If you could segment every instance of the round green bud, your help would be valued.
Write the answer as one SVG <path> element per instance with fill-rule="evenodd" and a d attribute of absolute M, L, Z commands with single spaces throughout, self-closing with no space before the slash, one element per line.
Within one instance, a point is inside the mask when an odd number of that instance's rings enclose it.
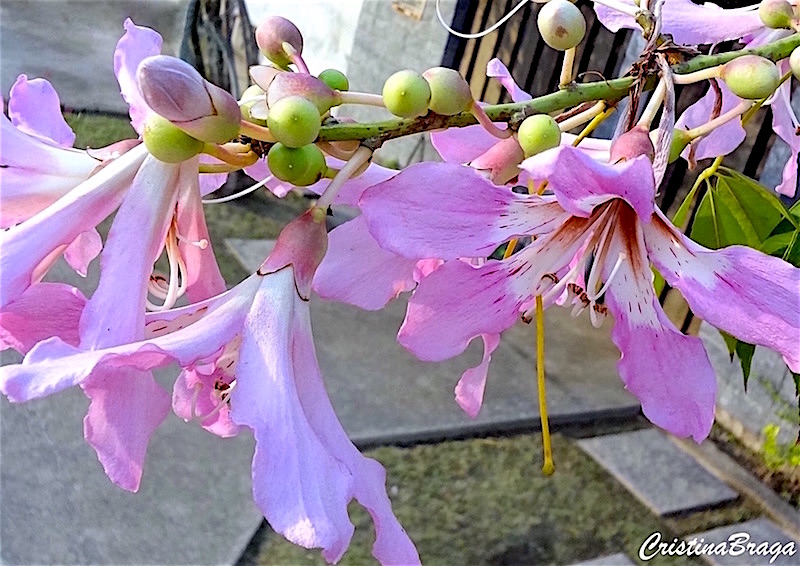
<path fill-rule="evenodd" d="M 787 29 L 791 27 L 792 21 L 795 17 L 792 6 L 787 0 L 762 0 L 759 5 L 758 10 L 759 17 L 766 27 L 776 29 Z"/>
<path fill-rule="evenodd" d="M 474 102 L 472 94 L 468 83 L 458 72 L 452 69 L 443 67 L 436 67 L 427 70 L 422 75 L 429 85 L 431 96 L 428 106 L 433 112 L 443 115 L 453 115 L 469 110 Z"/>
<path fill-rule="evenodd" d="M 791 70 L 794 76 L 800 81 L 800 47 L 794 49 L 790 56 L 789 61 Z"/>
<path fill-rule="evenodd" d="M 269 108 L 267 126 L 276 139 L 284 145 L 291 148 L 297 148 L 312 143 L 318 136 L 321 123 L 321 116 L 319 111 L 313 103 L 304 98 L 297 96 L 291 96 L 282 99 Z"/>
<path fill-rule="evenodd" d="M 271 16 L 266 18 L 257 26 L 255 34 L 257 43 L 262 53 L 274 64 L 285 69 L 291 62 L 284 48 L 284 43 L 289 43 L 299 55 L 303 51 L 303 37 L 299 30 L 292 22 L 285 18 L 277 16 Z"/>
<path fill-rule="evenodd" d="M 181 163 L 201 153 L 205 143 L 192 137 L 158 114 L 152 114 L 144 124 L 143 141 L 149 153 L 158 160 L 168 163 Z"/>
<path fill-rule="evenodd" d="M 431 88 L 423 76 L 412 70 L 403 70 L 395 73 L 388 78 L 384 84 L 382 94 L 386 108 L 394 115 L 405 118 L 412 118 L 424 115 L 428 112 L 428 105 L 431 99 Z"/>
<path fill-rule="evenodd" d="M 280 143 L 276 143 L 270 149 L 267 156 L 267 163 L 270 171 L 276 178 L 297 186 L 309 186 L 320 180 L 324 174 L 327 168 L 324 154 L 316 145 L 310 144 L 297 148 L 290 148 Z"/>
<path fill-rule="evenodd" d="M 761 99 L 771 95 L 778 86 L 781 78 L 778 68 L 771 60 L 755 55 L 746 55 L 728 62 L 721 68 L 720 76 L 732 92 L 741 98 L 748 99 Z"/>
<path fill-rule="evenodd" d="M 553 118 L 545 114 L 540 114 L 527 117 L 519 126 L 517 138 L 526 158 L 557 146 L 560 144 L 561 136 L 561 132 L 558 124 Z"/>
<path fill-rule="evenodd" d="M 318 78 L 332 89 L 340 91 L 349 91 L 349 81 L 345 75 L 341 71 L 334 69 L 326 69 L 319 74 Z"/>
<path fill-rule="evenodd" d="M 540 9 L 537 19 L 538 28 L 543 40 L 552 48 L 562 51 L 570 49 L 576 46 L 583 40 L 586 29 L 586 21 L 579 8 L 567 0 L 550 0 Z"/>

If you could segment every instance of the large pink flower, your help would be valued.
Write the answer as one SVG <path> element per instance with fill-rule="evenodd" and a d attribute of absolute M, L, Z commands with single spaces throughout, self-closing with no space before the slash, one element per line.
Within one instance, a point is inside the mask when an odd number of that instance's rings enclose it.
<path fill-rule="evenodd" d="M 274 250 L 259 271 L 228 292 L 185 308 L 149 315 L 146 339 L 85 351 L 55 337 L 41 342 L 30 351 L 22 364 L 0 367 L 0 390 L 16 403 L 42 397 L 75 385 L 85 386 L 99 370 L 114 380 L 120 371 L 144 372 L 176 361 L 187 371 L 197 371 L 214 376 L 213 384 L 196 378 L 191 384 L 197 398 L 226 405 L 228 423 L 216 423 L 222 427 L 237 425 L 252 429 L 257 442 L 253 463 L 254 498 L 271 525 L 293 542 L 309 548 L 321 547 L 326 560 L 337 562 L 346 550 L 354 529 L 347 513 L 347 504 L 354 498 L 370 512 L 376 525 L 375 558 L 386 564 L 418 564 L 417 552 L 392 512 L 385 485 L 385 472 L 378 462 L 363 457 L 346 436 L 329 401 L 314 352 L 308 303 L 312 276 L 326 249 L 326 236 L 323 210 L 314 210 L 285 227 Z M 150 427 L 146 416 L 130 415 L 125 424 L 124 439 L 135 438 Z M 139 407 L 138 399 L 127 399 L 132 406 Z"/>
<path fill-rule="evenodd" d="M 612 337 L 622 354 L 618 368 L 627 388 L 640 399 L 645 415 L 656 424 L 679 436 L 691 436 L 699 441 L 706 437 L 713 421 L 716 388 L 713 370 L 699 338 L 682 335 L 664 315 L 652 288 L 651 262 L 673 286 L 682 292 L 697 316 L 745 341 L 776 349 L 795 372 L 800 368 L 800 269 L 751 249 L 735 246 L 716 251 L 706 250 L 684 237 L 654 206 L 655 187 L 651 162 L 644 156 L 614 166 L 597 162 L 577 148 L 559 147 L 526 160 L 522 165 L 534 179 L 547 179 L 555 199 L 519 195 L 454 165 L 416 165 L 366 192 L 360 203 L 370 229 L 381 246 L 408 257 L 434 256 L 449 260 L 420 283 L 412 298 L 398 339 L 421 359 L 436 361 L 460 354 L 474 337 L 498 334 L 529 314 L 535 297 L 542 294 L 545 304 L 564 303 L 579 312 L 586 308 L 597 325 L 609 311 L 616 320 Z M 457 258 L 483 257 L 501 243 L 527 235 L 535 236 L 533 243 L 504 261 L 489 260 L 478 267 Z"/>

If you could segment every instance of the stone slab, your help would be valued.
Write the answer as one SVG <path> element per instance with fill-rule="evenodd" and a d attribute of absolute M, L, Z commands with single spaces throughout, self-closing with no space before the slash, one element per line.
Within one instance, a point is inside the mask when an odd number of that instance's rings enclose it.
<path fill-rule="evenodd" d="M 454 387 L 464 370 L 480 363 L 481 349 L 476 340 L 463 356 L 441 363 L 420 362 L 396 343 L 396 335 L 405 314 L 405 301 L 397 300 L 381 311 L 369 312 L 331 301 L 315 300 L 312 304 L 312 318 L 319 358 L 332 400 L 345 428 L 355 442 L 364 445 L 432 440 L 482 433 L 535 428 L 540 423 L 535 378 L 535 332 L 533 327 L 520 324 L 507 331 L 493 356 L 483 409 L 475 420 L 470 419 L 454 402 Z M 573 319 L 565 309 L 548 309 L 547 314 L 547 399 L 552 423 L 585 422 L 596 418 L 638 415 L 640 405 L 623 387 L 614 368 L 619 356 L 608 336 L 610 326 L 596 331 L 586 318 Z M 228 244 L 247 270 L 255 271 L 271 249 L 272 242 L 257 240 L 227 240 Z"/>
<path fill-rule="evenodd" d="M 736 540 L 740 540 L 741 544 L 755 543 L 757 549 L 760 544 L 767 542 L 769 547 L 779 543 L 781 550 L 785 550 L 787 554 L 780 554 L 772 561 L 772 555 L 754 555 L 746 551 L 734 556 L 729 553 L 703 557 L 706 561 L 713 565 L 726 566 L 751 566 L 771 564 L 777 566 L 795 566 L 800 563 L 800 540 L 793 538 L 782 530 L 773 522 L 763 517 L 750 521 L 722 527 L 688 536 L 685 540 L 690 541 L 695 538 L 702 544 L 726 542 L 733 535 L 737 535 Z M 741 532 L 748 536 L 747 540 L 742 539 Z M 788 554 L 793 548 L 794 553 Z"/>
<path fill-rule="evenodd" d="M 719 505 L 736 499 L 738 494 L 714 476 L 689 455 L 681 450 L 661 432 L 655 429 L 642 430 L 583 439 L 578 442 L 579 446 L 597 461 L 657 515 L 668 515 L 699 510 Z"/>
<path fill-rule="evenodd" d="M 587 561 L 582 562 L 572 565 L 575 566 L 633 566 L 634 562 L 624 554 L 618 553 L 616 554 L 600 557 Z"/>
<path fill-rule="evenodd" d="M 171 414 L 154 435 L 150 444 L 140 493 L 132 494 L 113 486 L 105 476 L 93 450 L 84 442 L 82 421 L 89 403 L 77 388 L 37 401 L 18 405 L 0 399 L 0 564 L 235 564 L 263 519 L 252 501 L 250 471 L 254 443 L 250 434 L 224 440 L 205 432 L 196 424 L 187 424 Z M 61 260 L 48 276 L 89 290 L 98 281 L 97 261 L 91 265 L 88 279 L 80 279 Z M 167 368 L 156 375 L 169 392 L 177 372 L 176 368 Z M 19 361 L 19 355 L 10 350 L 0 353 L 1 365 Z"/>

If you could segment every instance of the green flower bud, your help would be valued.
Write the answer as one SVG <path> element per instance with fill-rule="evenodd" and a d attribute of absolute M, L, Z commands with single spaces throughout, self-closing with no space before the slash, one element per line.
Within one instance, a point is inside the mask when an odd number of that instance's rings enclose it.
<path fill-rule="evenodd" d="M 149 153 L 159 160 L 168 163 L 180 163 L 197 155 L 202 151 L 205 143 L 190 136 L 161 115 L 153 114 L 145 122 L 143 134 L 143 141 Z"/>
<path fill-rule="evenodd" d="M 789 59 L 790 67 L 793 74 L 799 81 L 800 79 L 800 47 L 794 49 Z"/>
<path fill-rule="evenodd" d="M 277 140 L 287 147 L 296 148 L 312 143 L 318 136 L 321 124 L 321 116 L 315 105 L 305 98 L 298 96 L 291 96 L 280 100 L 275 105 L 270 107 L 267 122 L 268 127 Z"/>
<path fill-rule="evenodd" d="M 793 9 L 791 4 L 785 0 L 762 0 L 759 5 L 758 10 L 758 15 L 766 27 L 777 29 L 787 29 L 791 27 L 792 21 L 795 17 Z"/>
<path fill-rule="evenodd" d="M 346 76 L 342 72 L 335 69 L 326 69 L 319 74 L 318 78 L 332 89 L 340 91 L 349 91 L 349 81 Z"/>
<path fill-rule="evenodd" d="M 557 146 L 560 144 L 561 136 L 561 132 L 558 124 L 553 118 L 545 114 L 540 114 L 527 117 L 521 124 L 517 134 L 517 138 L 526 158 Z"/>
<path fill-rule="evenodd" d="M 387 109 L 394 115 L 405 118 L 412 118 L 425 115 L 428 110 L 428 105 L 431 99 L 431 89 L 424 77 L 412 70 L 401 70 L 390 76 L 383 85 L 382 94 Z"/>
<path fill-rule="evenodd" d="M 324 155 L 321 150 L 312 144 L 297 148 L 289 148 L 280 143 L 275 143 L 267 154 L 267 164 L 271 173 L 279 179 L 297 186 L 309 186 L 320 180 L 327 169 Z"/>
<path fill-rule="evenodd" d="M 721 68 L 720 76 L 735 95 L 745 99 L 760 99 L 771 95 L 780 83 L 781 76 L 777 67 L 771 60 L 755 55 L 746 55 L 728 62 Z"/>
<path fill-rule="evenodd" d="M 422 75 L 429 85 L 431 95 L 428 108 L 437 114 L 446 115 L 453 115 L 469 110 L 474 101 L 469 85 L 465 79 L 455 70 L 443 67 L 437 67 L 426 70 Z"/>
<path fill-rule="evenodd" d="M 550 0 L 540 9 L 537 19 L 537 24 L 543 40 L 552 48 L 562 51 L 575 47 L 583 40 L 586 29 L 586 21 L 579 8 L 567 0 Z"/>
<path fill-rule="evenodd" d="M 261 117 L 257 110 L 255 113 L 251 112 L 252 108 L 256 105 L 265 107 L 266 95 L 264 91 L 257 85 L 251 85 L 242 93 L 240 109 L 243 120 L 260 125 L 266 125 L 266 119 Z"/>

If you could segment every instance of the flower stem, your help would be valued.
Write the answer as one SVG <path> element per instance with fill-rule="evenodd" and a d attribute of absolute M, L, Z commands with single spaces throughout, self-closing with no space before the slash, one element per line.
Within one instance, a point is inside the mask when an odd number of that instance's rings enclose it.
<path fill-rule="evenodd" d="M 502 130 L 491 121 L 481 106 L 477 102 L 473 102 L 471 109 L 471 112 L 481 126 L 483 126 L 486 131 L 492 135 L 500 139 L 504 139 L 509 137 L 513 134 L 510 129 Z"/>
<path fill-rule="evenodd" d="M 209 143 L 204 143 L 203 152 L 216 158 L 228 164 L 240 167 L 246 167 L 252 165 L 258 161 L 258 155 L 251 151 L 243 152 L 236 151 L 232 148 Z"/>
<path fill-rule="evenodd" d="M 594 119 L 605 110 L 605 101 L 600 101 L 587 110 L 558 123 L 559 128 L 561 132 L 565 132 L 582 125 L 587 122 Z"/>
<path fill-rule="evenodd" d="M 716 66 L 684 74 L 673 74 L 673 80 L 674 84 L 684 85 L 714 78 L 719 78 L 720 74 L 721 66 Z"/>
<path fill-rule="evenodd" d="M 753 102 L 749 100 L 744 100 L 730 110 L 722 114 L 716 118 L 702 125 L 692 129 L 687 130 L 685 133 L 694 140 L 695 139 L 708 134 L 718 127 L 745 113 L 752 107 Z"/>
<path fill-rule="evenodd" d="M 327 209 L 332 203 L 336 195 L 343 184 L 353 176 L 362 166 L 368 162 L 372 155 L 373 151 L 365 146 L 360 146 L 351 158 L 339 171 L 318 200 L 315 206 L 322 209 Z"/>
<path fill-rule="evenodd" d="M 243 120 L 240 123 L 240 134 L 256 140 L 272 143 L 277 141 L 271 133 L 268 128 Z"/>
<path fill-rule="evenodd" d="M 562 65 L 559 84 L 560 88 L 566 88 L 574 79 L 574 63 L 576 55 L 576 47 L 565 50 Z"/>
<path fill-rule="evenodd" d="M 380 107 L 385 107 L 383 96 L 378 94 L 346 91 L 339 91 L 339 99 L 342 104 L 356 104 Z"/>

